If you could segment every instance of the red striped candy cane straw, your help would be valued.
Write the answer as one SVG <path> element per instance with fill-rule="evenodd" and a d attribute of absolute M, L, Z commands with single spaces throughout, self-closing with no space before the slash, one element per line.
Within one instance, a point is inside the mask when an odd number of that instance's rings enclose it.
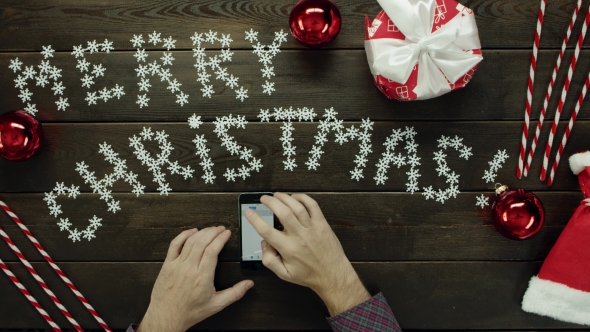
<path fill-rule="evenodd" d="M 105 331 L 111 332 L 111 330 L 86 299 L 79 291 L 61 269 L 56 265 L 52 259 L 25 225 L 11 209 L 0 199 L 0 206 L 12 219 L 21 229 L 45 259 L 82 303 Z"/>
<path fill-rule="evenodd" d="M 80 326 L 71 315 L 68 311 L 62 304 L 55 295 L 49 288 L 37 272 L 20 251 L 0 226 L 0 235 L 6 242 L 21 261 L 25 266 L 29 272 L 35 279 L 55 304 L 74 327 L 78 331 L 83 332 L 83 330 Z"/>
<path fill-rule="evenodd" d="M 525 158 L 525 152 L 527 144 L 529 127 L 534 81 L 534 77 L 536 68 L 537 56 L 543 22 L 545 11 L 546 0 L 541 0 L 540 8 L 538 14 L 537 24 L 531 60 L 527 90 L 527 95 L 525 111 L 525 118 L 523 126 L 523 132 L 520 149 L 519 162 L 517 172 L 516 174 L 519 179 L 522 177 L 524 160 Z"/>
<path fill-rule="evenodd" d="M 550 98 L 552 93 L 552 89 L 554 85 L 563 57 L 567 45 L 574 25 L 582 3 L 582 0 L 578 0 L 570 21 L 568 27 L 566 34 L 563 40 L 562 46 L 555 65 L 547 90 L 539 119 L 537 125 L 535 134 L 524 170 L 524 176 L 527 176 L 533 158 L 540 134 Z"/>
<path fill-rule="evenodd" d="M 584 24 L 581 32 L 578 37 L 574 55 L 568 71 L 568 73 L 562 92 L 558 107 L 551 130 L 549 134 L 549 138 L 546 146 L 540 178 L 543 182 L 546 178 L 549 159 L 554 138 L 563 108 L 570 85 L 571 79 L 577 63 L 581 47 L 585 38 L 588 26 L 590 22 L 590 11 L 586 13 Z"/>
<path fill-rule="evenodd" d="M 19 280 L 9 269 L 0 258 L 0 267 L 15 285 L 29 301 L 53 329 L 55 331 L 62 331 L 59 327 L 48 314 L 33 296 L 29 292 Z"/>
<path fill-rule="evenodd" d="M 590 72 L 587 77 L 581 93 L 580 93 L 574 112 L 571 117 L 568 125 L 562 139 L 552 166 L 551 172 L 548 181 L 548 186 L 552 185 L 556 170 L 558 166 L 561 156 L 566 145 L 576 119 L 582 104 L 585 98 L 587 91 L 590 86 Z"/>

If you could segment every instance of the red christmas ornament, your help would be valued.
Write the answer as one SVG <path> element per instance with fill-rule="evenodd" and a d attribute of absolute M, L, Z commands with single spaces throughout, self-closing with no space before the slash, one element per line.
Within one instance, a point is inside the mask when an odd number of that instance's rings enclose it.
<path fill-rule="evenodd" d="M 329 0 L 300 0 L 291 11 L 289 21 L 291 32 L 294 38 L 306 46 L 311 47 L 321 47 L 335 39 L 340 30 L 341 24 L 341 15 L 336 5 Z"/>
<path fill-rule="evenodd" d="M 31 157 L 40 147 L 43 136 L 42 126 L 34 117 L 27 113 L 19 110 L 5 113 L 0 116 L 0 156 L 8 160 L 15 161 L 22 161 Z"/>
<path fill-rule="evenodd" d="M 507 186 L 499 185 L 496 190 L 497 198 L 492 207 L 492 217 L 495 228 L 504 236 L 510 239 L 519 240 L 523 240 L 531 237 L 538 233 L 542 227 L 544 222 L 545 213 L 543 204 L 537 196 L 531 192 L 523 189 L 509 190 Z"/>

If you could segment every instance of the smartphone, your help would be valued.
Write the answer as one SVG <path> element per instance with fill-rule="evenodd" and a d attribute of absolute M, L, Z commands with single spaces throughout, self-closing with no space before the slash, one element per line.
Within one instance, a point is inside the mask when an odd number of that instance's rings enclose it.
<path fill-rule="evenodd" d="M 249 209 L 255 210 L 262 219 L 274 228 L 277 224 L 275 215 L 271 210 L 260 202 L 260 197 L 264 195 L 272 196 L 272 192 L 256 192 L 252 193 L 243 193 L 239 195 L 239 203 L 238 201 L 241 245 L 241 268 L 251 270 L 264 268 L 262 261 L 262 251 L 260 243 L 263 239 L 245 217 L 245 212 Z"/>

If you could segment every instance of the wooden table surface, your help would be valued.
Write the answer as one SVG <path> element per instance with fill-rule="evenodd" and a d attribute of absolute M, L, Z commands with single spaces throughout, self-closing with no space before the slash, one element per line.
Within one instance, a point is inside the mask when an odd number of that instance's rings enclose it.
<path fill-rule="evenodd" d="M 239 193 L 249 191 L 307 192 L 318 201 L 351 261 L 371 292 L 383 291 L 404 330 L 508 330 L 579 329 L 583 327 L 522 312 L 519 305 L 530 278 L 536 273 L 582 197 L 566 160 L 562 161 L 551 189 L 538 179 L 542 152 L 538 152 L 528 178 L 519 181 L 515 176 L 538 0 L 460 0 L 476 13 L 484 59 L 468 87 L 431 100 L 405 103 L 389 100 L 374 87 L 363 48 L 365 13 L 372 17 L 381 10 L 375 0 L 336 0 L 343 17 L 343 27 L 336 41 L 320 51 L 300 47 L 290 36 L 274 60 L 276 92 L 270 96 L 261 94 L 261 67 L 243 33 L 251 28 L 258 30 L 261 43 L 271 44 L 274 31 L 288 30 L 288 15 L 296 0 L 190 1 L 4 0 L 0 9 L 0 113 L 24 107 L 13 81 L 17 76 L 8 68 L 9 60 L 17 57 L 27 66 L 41 63 L 41 46 L 50 45 L 57 51 L 51 63 L 61 68 L 70 106 L 65 112 L 55 110 L 53 93 L 47 88 L 32 87 L 45 133 L 44 145 L 36 157 L 20 164 L 0 159 L 0 196 L 19 216 L 111 327 L 120 330 L 141 318 L 170 240 L 183 229 L 222 224 L 234 233 L 220 256 L 215 285 L 222 289 L 248 276 L 257 284 L 242 300 L 198 325 L 197 329 L 301 329 L 328 330 L 323 305 L 311 291 L 282 281 L 269 272 L 241 272 L 236 204 Z M 280 122 L 260 123 L 257 117 L 260 108 L 289 107 L 313 107 L 320 116 L 325 108 L 334 107 L 346 127 L 368 117 L 375 122 L 365 178 L 358 182 L 349 178 L 358 143 L 336 144 L 331 137 L 317 171 L 309 171 L 303 164 L 317 132 L 317 123 L 295 123 L 293 134 L 299 165 L 293 172 L 283 170 Z M 414 126 L 421 159 L 419 186 L 445 187 L 444 179 L 437 176 L 432 154 L 441 135 L 462 137 L 475 155 L 467 162 L 450 153 L 448 166 L 460 175 L 460 194 L 443 205 L 405 192 L 407 167 L 389 169 L 386 185 L 376 185 L 372 178 L 385 140 L 392 129 Z M 511 241 L 497 234 L 491 222 L 491 209 L 475 207 L 476 194 L 491 194 L 493 186 L 480 178 L 498 149 L 506 149 L 510 157 L 496 179 L 510 186 L 534 190 L 546 207 L 546 224 L 539 234 L 527 241 Z M 138 93 L 135 52 L 129 40 L 136 34 L 146 35 L 155 30 L 177 40 L 171 72 L 190 96 L 189 104 L 181 108 L 159 80 L 153 80 L 149 107 L 140 109 L 135 102 Z M 244 102 L 235 99 L 235 93 L 214 80 L 216 95 L 203 99 L 193 66 L 191 34 L 211 30 L 231 35 L 234 60 L 227 67 L 251 93 Z M 143 127 L 167 131 L 174 148 L 171 158 L 196 169 L 195 178 L 168 177 L 173 193 L 162 197 L 128 146 L 128 137 L 139 133 Z M 107 141 L 145 181 L 147 193 L 137 198 L 124 183 L 115 184 L 114 191 L 122 210 L 112 215 L 75 170 L 75 163 L 84 160 L 98 175 L 113 170 L 98 152 L 99 144 Z M 550 0 L 547 5 L 533 103 L 533 119 L 538 119 L 540 104 L 576 0 Z M 73 46 L 107 38 L 114 42 L 115 52 L 85 56 L 92 63 L 103 63 L 108 73 L 96 83 L 98 88 L 119 84 L 126 87 L 127 96 L 88 107 L 72 51 Z M 231 130 L 238 143 L 251 148 L 264 167 L 245 181 L 227 182 L 222 175 L 226 167 L 238 167 L 242 162 L 226 150 L 214 134 L 212 120 L 229 114 L 246 116 L 247 130 Z M 85 330 L 100 328 L 8 217 L 0 215 L 0 226 L 9 234 Z M 72 243 L 50 215 L 42 196 L 58 182 L 79 185 L 84 193 L 75 200 L 60 198 L 64 213 L 80 229 L 93 214 L 103 215 L 103 226 L 96 231 L 97 239 Z M 45 329 L 49 327 L 8 279 L 0 275 L 0 329 Z M 38 299 L 61 327 L 71 327 L 5 244 L 0 244 L 0 256 Z M 196 133 L 205 134 L 215 164 L 216 184 L 205 184 L 192 141 Z M 563 157 L 588 148 L 590 104 L 584 104 Z M 561 137 L 589 67 L 589 50 L 583 49 L 557 137 Z M 543 149 L 557 101 L 553 98 L 539 145 Z M 186 121 L 194 112 L 206 122 L 198 131 L 189 128 Z M 160 58 L 163 49 L 146 46 L 150 58 Z M 555 89 L 561 92 L 565 71 L 563 67 Z M 578 21 L 571 39 L 581 30 Z M 565 56 L 566 62 L 574 51 L 570 49 Z"/>

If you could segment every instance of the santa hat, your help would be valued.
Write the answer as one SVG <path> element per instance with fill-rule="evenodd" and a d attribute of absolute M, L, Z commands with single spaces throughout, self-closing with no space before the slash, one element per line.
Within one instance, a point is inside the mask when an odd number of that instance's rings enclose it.
<path fill-rule="evenodd" d="M 551 317 L 558 320 L 586 325 L 590 325 L 590 151 L 576 154 L 570 157 L 570 166 L 572 170 L 578 177 L 584 198 L 547 257 L 538 275 L 532 278 L 522 301 L 522 309 L 525 311 Z"/>

